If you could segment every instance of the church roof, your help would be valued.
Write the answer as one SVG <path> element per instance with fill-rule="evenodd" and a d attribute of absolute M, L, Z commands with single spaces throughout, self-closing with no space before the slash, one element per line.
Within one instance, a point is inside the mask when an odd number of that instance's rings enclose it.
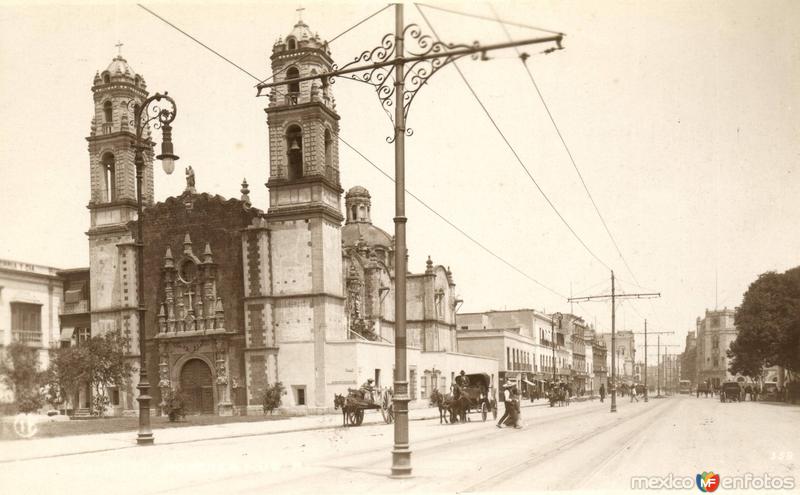
<path fill-rule="evenodd" d="M 343 226 L 341 232 L 343 247 L 354 247 L 361 238 L 369 247 L 380 246 L 386 248 L 390 247 L 392 243 L 392 237 L 386 232 L 370 223 L 362 222 L 349 223 Z"/>
<path fill-rule="evenodd" d="M 287 37 L 293 37 L 299 41 L 305 39 L 311 39 L 314 37 L 308 25 L 307 25 L 301 20 L 299 20 L 291 32 Z"/>
<path fill-rule="evenodd" d="M 117 55 L 112 61 L 106 69 L 112 76 L 118 73 L 123 75 L 127 75 L 134 78 L 135 73 L 124 58 L 120 55 Z"/>
<path fill-rule="evenodd" d="M 357 196 L 363 196 L 369 198 L 371 197 L 367 189 L 362 186 L 357 185 L 349 189 L 345 196 L 347 198 Z"/>

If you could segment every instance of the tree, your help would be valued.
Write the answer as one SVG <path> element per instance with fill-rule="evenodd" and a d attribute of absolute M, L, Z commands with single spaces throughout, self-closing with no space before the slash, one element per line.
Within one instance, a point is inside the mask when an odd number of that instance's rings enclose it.
<path fill-rule="evenodd" d="M 44 395 L 41 390 L 45 375 L 39 369 L 39 363 L 38 350 L 20 342 L 14 342 L 7 347 L 5 355 L 0 360 L 0 381 L 14 392 L 14 399 L 20 412 L 27 413 L 36 411 L 44 405 Z"/>
<path fill-rule="evenodd" d="M 63 403 L 67 397 L 74 397 L 78 386 L 88 384 L 93 392 L 92 414 L 102 416 L 110 400 L 104 391 L 110 387 L 121 388 L 128 384 L 135 369 L 125 358 L 125 349 L 129 340 L 112 331 L 102 336 L 95 336 L 77 346 L 59 349 L 54 352 L 49 377 L 48 398 L 53 404 Z"/>
<path fill-rule="evenodd" d="M 737 338 L 731 344 L 728 354 L 730 361 L 729 371 L 756 378 L 761 376 L 764 367 L 777 365 L 793 371 L 800 370 L 800 266 L 784 273 L 768 272 L 761 275 L 750 285 L 736 314 L 735 322 L 738 332 Z"/>
<path fill-rule="evenodd" d="M 278 408 L 282 403 L 281 397 L 286 394 L 285 389 L 281 382 L 277 382 L 272 385 L 267 385 L 263 393 L 263 409 L 265 414 L 269 412 L 271 415 L 275 409 Z"/>

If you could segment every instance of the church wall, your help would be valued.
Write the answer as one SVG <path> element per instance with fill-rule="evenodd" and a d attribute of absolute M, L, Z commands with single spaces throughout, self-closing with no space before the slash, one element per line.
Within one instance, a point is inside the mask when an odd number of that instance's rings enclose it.
<path fill-rule="evenodd" d="M 116 308 L 120 305 L 120 288 L 121 282 L 117 276 L 118 266 L 118 251 L 117 244 L 123 241 L 123 235 L 113 235 L 90 239 L 90 271 L 91 281 L 90 285 L 92 305 L 92 310 Z"/>
<path fill-rule="evenodd" d="M 326 341 L 332 341 L 343 340 L 347 339 L 347 320 L 345 316 L 344 304 L 344 300 L 327 299 L 328 308 L 325 312 L 324 323 L 326 327 Z"/>
<path fill-rule="evenodd" d="M 322 221 L 321 239 L 323 252 L 327 254 L 323 267 L 324 271 L 324 275 L 323 279 L 324 283 L 323 290 L 331 294 L 343 296 L 342 278 L 343 268 L 341 256 L 339 254 L 341 250 L 341 226 L 326 221 Z"/>
<path fill-rule="evenodd" d="M 308 226 L 308 220 L 287 220 L 289 221 L 270 222 L 273 278 L 273 295 L 296 294 L 306 294 L 312 291 L 311 238 L 311 231 Z"/>
<path fill-rule="evenodd" d="M 316 372 L 324 373 L 324 369 L 317 371 L 313 364 L 314 342 L 289 342 L 281 344 L 278 354 L 278 377 L 286 389 L 287 395 L 283 397 L 282 407 L 298 410 L 304 410 L 310 407 L 316 407 L 314 400 L 316 393 Z M 304 390 L 305 405 L 298 405 L 298 390 L 301 386 Z"/>
<path fill-rule="evenodd" d="M 278 338 L 278 345 L 293 342 L 304 342 L 313 340 L 313 306 L 310 298 L 303 297 L 303 298 L 279 299 L 274 302 L 275 322 L 274 322 Z"/>
<path fill-rule="evenodd" d="M 261 214 L 260 210 L 245 207 L 239 200 L 226 200 L 221 197 L 186 192 L 178 198 L 171 197 L 164 202 L 145 209 L 143 214 L 145 247 L 144 253 L 146 324 L 148 343 L 148 372 L 150 377 L 159 377 L 158 350 L 153 338 L 158 332 L 158 316 L 160 305 L 165 299 L 163 274 L 164 258 L 167 247 L 171 249 L 176 268 L 184 256 L 184 239 L 187 232 L 192 243 L 191 247 L 193 255 L 202 260 L 206 242 L 211 247 L 213 261 L 217 264 L 216 292 L 222 301 L 224 312 L 223 326 L 231 343 L 228 350 L 228 382 L 246 383 L 245 377 L 241 376 L 242 366 L 238 361 L 244 345 L 244 284 L 242 238 L 244 229 Z M 170 360 L 173 364 L 199 344 L 199 340 L 191 337 L 178 336 L 167 339 L 171 345 Z M 154 386 L 151 392 L 157 405 L 161 400 L 159 388 Z M 231 340 L 230 333 L 236 334 L 239 338 Z M 150 378 L 151 383 L 158 383 L 154 378 Z M 219 399 L 216 385 L 215 398 Z M 174 389 L 179 383 L 173 383 Z"/>

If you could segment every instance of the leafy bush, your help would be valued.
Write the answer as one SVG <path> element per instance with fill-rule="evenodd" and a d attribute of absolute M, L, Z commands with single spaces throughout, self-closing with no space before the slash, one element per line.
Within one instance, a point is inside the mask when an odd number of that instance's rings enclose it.
<path fill-rule="evenodd" d="M 125 359 L 125 349 L 129 340 L 115 333 L 108 333 L 101 336 L 95 336 L 77 346 L 57 349 L 52 353 L 51 366 L 48 375 L 47 393 L 49 402 L 55 406 L 64 402 L 69 397 L 74 397 L 78 387 L 84 384 L 90 384 L 93 394 L 92 415 L 104 416 L 109 400 L 105 392 L 109 387 L 123 388 L 129 383 L 131 375 L 135 370 L 134 366 Z"/>
<path fill-rule="evenodd" d="M 165 408 L 164 412 L 168 415 L 170 421 L 175 423 L 179 419 L 185 418 L 185 407 L 189 399 L 186 393 L 169 389 L 163 396 L 163 401 L 165 404 Z"/>
<path fill-rule="evenodd" d="M 286 394 L 285 389 L 281 382 L 276 382 L 275 384 L 269 385 L 265 388 L 262 398 L 263 409 L 265 414 L 269 412 L 270 414 L 282 404 L 282 400 L 281 397 Z"/>
<path fill-rule="evenodd" d="M 19 412 L 27 413 L 39 410 L 44 404 L 44 395 L 42 389 L 46 376 L 44 372 L 39 371 L 39 365 L 38 350 L 17 341 L 7 346 L 5 355 L 0 361 L 0 381 L 13 391 L 16 404 Z"/>

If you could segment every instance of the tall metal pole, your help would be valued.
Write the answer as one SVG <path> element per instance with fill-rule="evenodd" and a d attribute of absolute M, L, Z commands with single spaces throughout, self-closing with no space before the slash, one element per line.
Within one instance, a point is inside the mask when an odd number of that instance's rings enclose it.
<path fill-rule="evenodd" d="M 135 144 L 135 156 L 137 195 L 137 236 L 135 244 L 137 253 L 137 310 L 139 341 L 139 382 L 138 386 L 139 392 L 138 400 L 139 404 L 139 428 L 137 439 L 137 445 L 152 445 L 154 441 L 150 423 L 150 386 L 147 375 L 145 333 L 144 277 L 143 268 L 143 208 L 142 204 L 143 176 L 144 161 L 142 153 L 140 114 L 135 115 L 137 126 L 137 140 Z"/>
<path fill-rule="evenodd" d="M 611 400 L 610 412 L 617 412 L 616 401 L 616 362 L 615 358 L 616 352 L 615 318 L 615 284 L 614 273 L 612 269 L 611 274 L 611 293 L 612 311 L 611 315 L 612 331 L 612 381 L 610 386 Z"/>
<path fill-rule="evenodd" d="M 647 321 L 645 318 L 644 323 L 644 329 L 645 349 L 644 353 L 645 357 L 644 366 L 644 390 L 645 388 L 644 397 L 644 402 L 648 402 L 648 398 L 649 392 L 647 382 L 648 369 L 647 360 Z"/>
<path fill-rule="evenodd" d="M 661 396 L 660 392 L 661 374 L 661 370 L 660 347 L 660 335 L 658 335 L 657 346 L 657 397 Z"/>
<path fill-rule="evenodd" d="M 395 366 L 393 407 L 395 412 L 394 435 L 394 446 L 392 452 L 392 477 L 407 477 L 411 475 L 411 452 L 409 444 L 408 406 L 410 400 L 407 380 L 406 343 L 406 232 L 405 201 L 405 172 L 404 139 L 405 135 L 404 90 L 404 33 L 403 4 L 398 2 L 395 6 L 396 22 L 396 58 L 394 66 L 395 106 L 395 121 L 394 132 L 395 154 L 395 293 Z"/>

